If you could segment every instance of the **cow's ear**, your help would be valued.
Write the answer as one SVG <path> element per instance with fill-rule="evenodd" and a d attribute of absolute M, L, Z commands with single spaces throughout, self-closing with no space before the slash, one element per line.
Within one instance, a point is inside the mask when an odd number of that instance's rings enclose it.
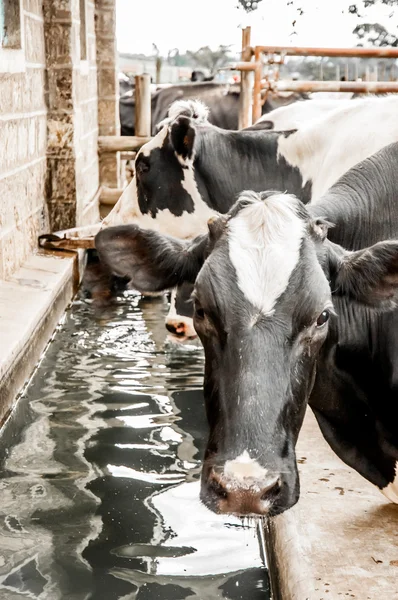
<path fill-rule="evenodd" d="M 362 304 L 379 309 L 391 309 L 398 303 L 398 241 L 384 241 L 362 250 L 343 254 L 337 262 L 334 276 L 332 280 L 333 291 L 339 295 L 344 295 Z"/>
<path fill-rule="evenodd" d="M 171 288 L 185 281 L 193 283 L 205 259 L 205 251 L 207 244 L 207 235 L 201 236 L 190 242 L 182 241 L 150 230 L 142 229 L 136 225 L 125 225 L 103 229 L 95 238 L 95 245 L 98 251 L 100 260 L 114 275 L 128 278 L 133 286 L 139 291 L 156 292 Z"/>
<path fill-rule="evenodd" d="M 243 129 L 242 131 L 252 131 L 265 130 L 269 130 L 274 129 L 274 125 L 273 121 L 269 120 L 262 120 L 254 124 Z"/>
<path fill-rule="evenodd" d="M 192 158 L 195 138 L 195 130 L 192 126 L 191 119 L 185 116 L 180 116 L 170 125 L 170 140 L 177 154 L 183 158 L 184 160 Z"/>
<path fill-rule="evenodd" d="M 218 240 L 224 232 L 228 222 L 228 216 L 213 216 L 207 222 L 209 234 L 209 243 L 213 246 Z"/>

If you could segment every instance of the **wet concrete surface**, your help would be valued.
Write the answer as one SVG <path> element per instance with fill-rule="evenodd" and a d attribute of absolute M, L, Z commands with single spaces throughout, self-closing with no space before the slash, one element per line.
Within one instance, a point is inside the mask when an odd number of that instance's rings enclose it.
<path fill-rule="evenodd" d="M 187 600 L 191 599 L 268 600 L 269 584 L 254 528 L 243 527 L 239 520 L 212 515 L 199 501 L 200 462 L 205 445 L 207 432 L 202 395 L 203 353 L 195 344 L 180 346 L 168 342 L 164 322 L 167 306 L 164 299 L 144 300 L 130 291 L 111 309 L 100 314 L 82 298 L 78 298 L 64 319 L 0 439 L 0 599 L 5 600 L 28 598 L 43 600 Z"/>

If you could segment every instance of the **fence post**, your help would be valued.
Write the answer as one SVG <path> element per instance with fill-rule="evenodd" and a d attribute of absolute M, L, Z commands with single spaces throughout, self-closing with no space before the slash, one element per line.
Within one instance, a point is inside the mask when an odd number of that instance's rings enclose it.
<path fill-rule="evenodd" d="M 261 116 L 262 112 L 262 104 L 261 91 L 262 87 L 261 82 L 263 70 L 262 59 L 262 54 L 261 47 L 256 46 L 255 51 L 255 59 L 256 67 L 254 73 L 253 103 L 252 110 L 252 119 L 254 124 Z"/>
<path fill-rule="evenodd" d="M 150 89 L 151 79 L 149 74 L 144 73 L 144 74 L 135 76 L 135 135 L 139 137 L 151 137 L 151 91 Z"/>
<path fill-rule="evenodd" d="M 240 90 L 239 119 L 239 130 L 248 127 L 252 124 L 252 112 L 251 110 L 253 94 L 253 72 L 241 71 Z M 242 61 L 250 61 L 252 52 L 251 47 L 251 27 L 242 28 L 242 53 L 241 55 Z"/>

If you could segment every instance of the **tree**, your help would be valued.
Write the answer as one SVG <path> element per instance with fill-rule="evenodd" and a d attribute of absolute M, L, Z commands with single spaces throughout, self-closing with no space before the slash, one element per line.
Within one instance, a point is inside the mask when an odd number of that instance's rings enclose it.
<path fill-rule="evenodd" d="M 161 71 L 163 59 L 160 55 L 160 52 L 158 47 L 154 42 L 152 45 L 153 51 L 154 57 L 155 55 L 156 67 L 156 79 L 155 83 L 158 85 L 160 83 L 161 79 Z"/>
<path fill-rule="evenodd" d="M 213 51 L 209 46 L 205 46 L 196 51 L 188 51 L 187 54 L 196 65 L 209 70 L 211 75 L 215 75 L 216 71 L 227 64 L 230 59 L 230 47 L 228 46 L 221 45 L 218 49 Z"/>
<path fill-rule="evenodd" d="M 358 46 L 368 45 L 381 46 L 398 46 L 398 29 L 396 26 L 394 31 L 390 31 L 384 26 L 379 23 L 360 22 L 353 30 L 353 34 L 357 36 L 359 41 Z M 353 3 L 347 0 L 347 12 L 358 17 L 358 19 L 362 19 L 367 18 L 362 15 L 363 10 L 379 5 L 383 5 L 391 7 L 398 7 L 398 0 L 358 0 Z M 240 5 L 248 12 L 255 11 L 262 0 L 238 0 Z M 303 11 L 300 5 L 302 0 L 284 0 L 286 5 L 297 5 L 298 17 L 302 15 Z M 296 19 L 293 23 L 293 27 L 296 25 Z M 389 17 L 394 15 L 393 11 Z"/>
<path fill-rule="evenodd" d="M 388 32 L 385 27 L 378 23 L 365 23 L 358 25 L 354 28 L 353 32 L 359 39 L 358 46 L 371 45 L 380 47 L 385 46 L 398 46 L 398 39 L 397 35 Z"/>
<path fill-rule="evenodd" d="M 258 4 L 263 0 L 238 0 L 240 4 L 245 10 L 246 12 L 250 12 L 255 10 L 258 8 Z"/>

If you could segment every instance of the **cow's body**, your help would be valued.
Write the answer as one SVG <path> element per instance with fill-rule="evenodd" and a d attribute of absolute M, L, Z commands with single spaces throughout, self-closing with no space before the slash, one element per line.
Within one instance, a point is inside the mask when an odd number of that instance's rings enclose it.
<path fill-rule="evenodd" d="M 398 246 L 398 214 L 397 191 L 398 187 L 398 144 L 392 144 L 350 170 L 317 202 L 305 208 L 296 198 L 269 192 L 259 197 L 252 193 L 244 195 L 227 215 L 210 224 L 210 231 L 191 242 L 183 242 L 132 226 L 105 230 L 96 239 L 102 260 L 119 275 L 128 276 L 140 289 L 157 290 L 183 282 L 195 283 L 195 325 L 206 350 L 205 393 L 210 435 L 202 479 L 202 500 L 215 511 L 242 514 L 276 514 L 292 506 L 298 499 L 298 479 L 294 447 L 308 400 L 325 437 L 339 457 L 380 488 L 391 501 L 398 503 L 398 335 Z"/>
<path fill-rule="evenodd" d="M 255 131 L 225 131 L 209 124 L 196 103 L 180 103 L 180 114 L 174 113 L 173 122 L 168 122 L 151 142 L 142 147 L 136 158 L 136 167 L 142 162 L 152 165 L 150 175 L 142 174 L 132 181 L 109 216 L 104 221 L 104 226 L 132 222 L 183 238 L 194 236 L 205 228 L 207 218 L 214 212 L 227 212 L 239 192 L 249 188 L 259 191 L 263 188 L 274 188 L 294 193 L 304 201 L 317 201 L 338 178 L 354 165 L 385 146 L 398 140 L 398 98 L 390 96 L 378 99 L 355 100 L 320 119 L 304 124 L 299 130 L 291 132 Z M 190 136 L 190 157 L 172 160 L 178 154 L 171 141 L 171 130 L 176 128 L 183 119 L 186 131 Z M 137 183 L 151 175 L 151 187 L 145 190 L 145 201 Z M 174 193 L 168 194 L 171 185 Z"/>

